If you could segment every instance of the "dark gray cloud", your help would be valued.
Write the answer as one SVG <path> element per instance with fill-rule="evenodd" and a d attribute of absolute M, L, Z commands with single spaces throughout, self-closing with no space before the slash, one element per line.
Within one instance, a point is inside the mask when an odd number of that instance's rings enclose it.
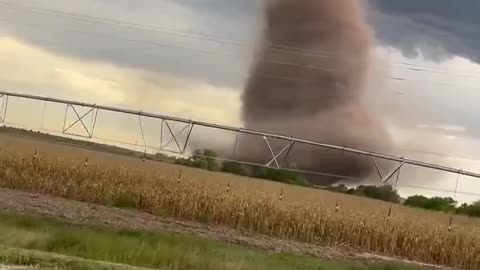
<path fill-rule="evenodd" d="M 439 61 L 447 59 L 454 55 L 464 57 L 480 63 L 480 17 L 478 13 L 480 9 L 480 0 L 464 0 L 460 1 L 444 0 L 404 0 L 400 1 L 390 0 L 368 0 L 372 9 L 370 20 L 376 29 L 378 38 L 382 43 L 401 49 L 404 55 L 408 57 L 417 57 L 421 55 L 430 59 Z"/>
<path fill-rule="evenodd" d="M 0 31 L 8 34 L 34 45 L 58 53 L 76 57 L 103 61 L 126 67 L 140 68 L 156 72 L 167 72 L 194 79 L 206 80 L 216 85 L 241 87 L 248 68 L 248 61 L 251 49 L 245 46 L 238 46 L 229 41 L 239 40 L 243 43 L 253 43 L 254 34 L 258 21 L 259 1 L 187 0 L 167 0 L 163 1 L 147 0 L 132 1 L 124 0 L 113 1 L 109 0 L 76 0 L 67 2 L 60 0 L 52 0 L 45 3 L 31 0 L 14 1 L 0 2 Z M 106 19 L 107 23 L 103 22 L 99 23 L 96 18 Z M 128 23 L 119 25 L 116 21 L 123 21 Z M 184 35 L 184 33 L 195 33 L 200 35 Z M 71 16 L 72 12 L 81 16 Z"/>
<path fill-rule="evenodd" d="M 471 60 L 480 64 L 480 17 L 478 13 L 480 9 L 480 1 L 474 0 L 453 1 L 449 0 L 367 0 L 370 6 L 369 19 L 377 33 L 377 37 L 380 43 L 400 49 L 403 55 L 410 58 L 415 58 L 421 56 L 438 62 L 450 59 L 454 56 L 460 56 Z M 417 108 L 433 122 L 454 123 L 467 127 L 469 133 L 477 137 L 480 136 L 480 126 L 474 116 L 478 114 L 478 106 L 473 105 L 478 98 L 477 92 L 466 89 L 453 85 L 448 90 L 433 83 L 429 85 L 424 85 L 416 92 L 424 94 L 424 98 L 418 99 L 414 96 L 410 96 L 409 104 L 416 104 Z M 449 74 L 453 79 L 456 74 Z M 462 94 L 458 95 L 461 88 Z M 428 102 L 429 106 L 424 106 Z"/>
<path fill-rule="evenodd" d="M 12 10 L 12 6 L 24 5 L 85 15 L 125 21 L 139 24 L 205 34 L 225 40 L 238 40 L 245 44 L 253 45 L 260 28 L 263 0 L 166 0 L 162 1 L 148 0 L 131 1 L 127 0 L 74 0 L 70 1 L 56 0 L 45 1 L 23 0 L 0 2 L 0 32 L 9 31 L 25 41 L 57 52 L 80 57 L 106 61 L 121 65 L 157 71 L 171 72 L 199 79 L 206 79 L 216 84 L 240 86 L 245 78 L 249 63 L 246 57 L 251 48 L 239 47 L 231 44 L 195 39 L 185 39 L 178 36 L 157 32 L 129 29 L 74 19 L 70 17 L 38 11 Z M 414 58 L 420 55 L 438 61 L 447 59 L 454 55 L 459 55 L 480 63 L 480 16 L 476 15 L 480 8 L 480 2 L 476 0 L 453 1 L 449 0 L 404 0 L 400 1 L 384 0 L 362 0 L 368 2 L 372 8 L 368 18 L 376 29 L 378 38 L 381 43 L 401 49 L 405 56 Z M 10 3 L 6 7 L 2 3 Z"/>

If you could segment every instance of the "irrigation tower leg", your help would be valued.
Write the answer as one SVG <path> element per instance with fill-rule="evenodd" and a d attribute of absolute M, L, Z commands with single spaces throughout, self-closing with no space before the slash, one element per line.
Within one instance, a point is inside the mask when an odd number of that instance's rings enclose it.
<path fill-rule="evenodd" d="M 6 95 L 2 94 L 0 96 L 0 123 L 6 123 L 6 119 L 8 104 L 8 98 L 10 98 Z"/>

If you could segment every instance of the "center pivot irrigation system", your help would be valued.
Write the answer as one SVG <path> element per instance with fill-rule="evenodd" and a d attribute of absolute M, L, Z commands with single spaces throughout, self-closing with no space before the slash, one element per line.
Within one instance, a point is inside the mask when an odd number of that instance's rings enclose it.
<path fill-rule="evenodd" d="M 143 137 L 143 128 L 141 122 L 141 117 L 161 120 L 161 126 L 160 151 L 169 152 L 184 155 L 187 149 L 193 131 L 196 126 L 216 130 L 220 130 L 232 132 L 236 135 L 233 157 L 235 157 L 239 136 L 243 134 L 258 137 L 264 141 L 268 150 L 271 154 L 271 160 L 263 164 L 251 164 L 254 165 L 282 169 L 279 159 L 283 154 L 286 158 L 292 150 L 297 144 L 301 144 L 319 148 L 328 149 L 369 157 L 374 165 L 383 184 L 386 183 L 406 165 L 411 165 L 476 178 L 480 178 L 480 174 L 475 172 L 467 171 L 439 165 L 405 158 L 346 147 L 275 134 L 205 122 L 145 112 L 100 105 L 47 97 L 9 92 L 0 92 L 0 122 L 6 124 L 9 100 L 11 97 L 55 103 L 65 105 L 65 119 L 63 124 L 62 133 L 67 135 L 80 136 L 89 139 L 93 139 L 98 116 L 100 111 L 106 111 L 138 116 L 140 121 L 140 127 Z M 377 159 L 399 163 L 392 172 L 385 175 L 380 171 L 377 163 Z M 279 140 L 285 142 L 285 146 L 278 152 L 275 152 L 271 146 L 272 140 Z M 72 123 L 68 123 L 67 118 L 68 113 L 73 112 L 75 119 Z M 181 125 L 184 127 L 178 132 L 174 132 L 171 124 Z M 74 126 L 80 126 L 83 132 L 77 133 L 71 131 Z M 87 109 L 85 113 L 79 113 L 79 108 Z M 166 148 L 172 144 L 174 151 Z M 169 138 L 164 138 L 164 129 Z M 308 172 L 312 173 L 323 174 L 320 172 Z M 242 163 L 246 163 L 239 160 L 233 160 Z M 292 169 L 292 171 L 302 171 Z"/>

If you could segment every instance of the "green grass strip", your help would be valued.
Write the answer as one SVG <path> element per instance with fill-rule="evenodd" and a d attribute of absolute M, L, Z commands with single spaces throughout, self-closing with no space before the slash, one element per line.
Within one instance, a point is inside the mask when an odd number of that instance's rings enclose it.
<path fill-rule="evenodd" d="M 32 266 L 32 269 L 51 270 L 49 269 L 64 270 L 152 270 L 149 268 L 142 268 L 131 266 L 91 260 L 45 252 L 24 249 L 0 247 L 0 259 L 5 265 L 24 266 Z"/>

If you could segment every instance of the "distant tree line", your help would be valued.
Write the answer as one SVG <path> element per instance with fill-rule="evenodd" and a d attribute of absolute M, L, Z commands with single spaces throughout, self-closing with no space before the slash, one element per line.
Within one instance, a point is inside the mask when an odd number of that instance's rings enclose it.
<path fill-rule="evenodd" d="M 453 213 L 475 217 L 480 217 L 480 201 L 470 204 L 463 204 L 459 206 L 457 201 L 450 197 L 437 197 L 429 198 L 424 196 L 418 195 L 411 196 L 402 202 L 402 198 L 394 188 L 388 185 L 382 186 L 359 186 L 355 188 L 349 188 L 344 185 L 338 185 L 327 188 L 329 190 L 335 192 L 366 197 L 379 200 L 395 203 L 401 203 L 406 206 L 420 208 L 433 211 L 438 211 L 448 213 Z"/>
<path fill-rule="evenodd" d="M 186 159 L 180 158 L 175 159 L 174 163 L 181 165 L 203 169 L 216 172 L 223 172 L 242 176 L 262 179 L 295 185 L 308 186 L 307 180 L 300 174 L 292 171 L 273 168 L 268 168 L 250 165 L 246 165 L 232 161 L 219 161 L 216 153 L 211 150 L 206 149 L 202 150 L 195 150 L 190 158 Z M 159 157 L 164 155 L 159 154 Z"/>
<path fill-rule="evenodd" d="M 205 149 L 203 150 L 195 150 L 190 158 L 173 158 L 162 154 L 158 154 L 153 157 L 154 160 L 175 163 L 181 165 L 188 166 L 218 172 L 223 172 L 237 175 L 274 181 L 288 184 L 304 186 L 309 186 L 308 182 L 302 174 L 293 171 L 249 165 L 245 165 L 234 161 L 219 161 L 216 153 L 211 150 Z M 339 185 L 326 188 L 326 190 L 334 192 L 370 198 L 403 205 L 413 207 L 436 211 L 466 215 L 476 217 L 480 217 L 480 201 L 472 204 L 464 204 L 457 206 L 459 203 L 452 198 L 435 197 L 431 198 L 419 195 L 411 196 L 406 199 L 402 199 L 398 192 L 391 185 L 375 186 L 369 186 L 363 185 L 353 188 L 349 188 L 344 184 Z"/>
<path fill-rule="evenodd" d="M 362 185 L 355 188 L 349 188 L 342 184 L 343 185 L 333 186 L 326 189 L 328 190 L 340 193 L 365 197 L 395 203 L 401 203 L 401 197 L 393 187 L 388 185 L 380 186 L 366 186 Z"/>

